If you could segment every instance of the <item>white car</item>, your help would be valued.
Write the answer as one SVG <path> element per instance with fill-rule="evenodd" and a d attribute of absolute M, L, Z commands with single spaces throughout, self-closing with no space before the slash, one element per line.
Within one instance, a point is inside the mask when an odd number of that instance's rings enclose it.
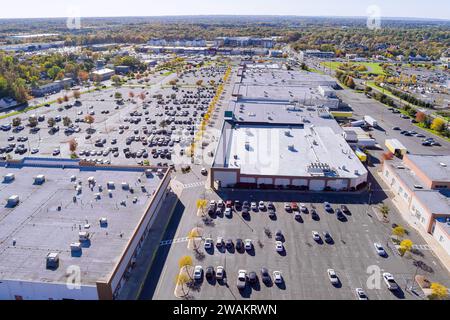
<path fill-rule="evenodd" d="M 34 147 L 31 151 L 31 154 L 35 154 L 39 152 L 39 149 L 35 148 Z"/>
<path fill-rule="evenodd" d="M 217 203 L 217 205 L 219 208 L 223 208 L 225 205 L 223 200 L 219 200 Z"/>
<path fill-rule="evenodd" d="M 368 298 L 363 289 L 361 288 L 356 288 L 355 291 L 356 295 L 358 300 L 368 300 Z"/>
<path fill-rule="evenodd" d="M 339 282 L 339 280 L 334 270 L 335 269 L 327 269 L 327 271 L 328 277 L 330 281 L 334 286 L 334 284 L 338 284 Z"/>
<path fill-rule="evenodd" d="M 220 280 L 224 278 L 224 267 L 222 266 L 217 266 L 216 271 L 216 279 Z"/>
<path fill-rule="evenodd" d="M 283 252 L 284 250 L 283 243 L 280 241 L 276 241 L 276 251 L 279 252 Z"/>
<path fill-rule="evenodd" d="M 312 231 L 312 236 L 315 241 L 320 241 L 321 238 L 320 237 L 319 233 L 316 231 Z"/>
<path fill-rule="evenodd" d="M 386 272 L 382 275 L 385 283 L 389 290 L 396 290 L 399 288 L 398 285 L 395 280 L 392 274 Z"/>
<path fill-rule="evenodd" d="M 374 243 L 374 246 L 378 255 L 382 256 L 386 256 L 386 252 L 384 248 L 383 248 L 381 244 L 378 243 Z"/>
<path fill-rule="evenodd" d="M 216 244 L 217 247 L 219 248 L 223 246 L 223 241 L 224 243 L 223 237 L 219 237 L 221 236 L 217 237 Z"/>
<path fill-rule="evenodd" d="M 300 207 L 300 211 L 305 213 L 306 211 L 307 213 L 307 208 L 305 204 L 301 203 L 299 207 Z"/>
<path fill-rule="evenodd" d="M 202 266 L 198 265 L 196 267 L 195 265 L 194 272 L 194 280 L 198 280 L 202 279 L 203 274 L 203 270 Z"/>
<path fill-rule="evenodd" d="M 283 279 L 280 271 L 273 271 L 273 276 L 274 282 L 279 284 L 283 282 Z"/>
<path fill-rule="evenodd" d="M 202 168 L 201 170 L 201 174 L 203 175 L 207 175 L 208 172 L 207 172 L 206 168 Z"/>
<path fill-rule="evenodd" d="M 251 209 L 254 211 L 258 210 L 257 209 L 257 203 L 255 202 L 251 202 Z"/>
<path fill-rule="evenodd" d="M 207 238 L 205 239 L 204 248 L 206 250 L 211 249 L 213 246 L 213 240 L 211 238 Z"/>
<path fill-rule="evenodd" d="M 260 201 L 258 205 L 258 209 L 260 210 L 264 210 L 265 209 L 265 205 L 263 201 Z"/>
<path fill-rule="evenodd" d="M 251 239 L 246 239 L 244 242 L 244 246 L 245 250 L 251 250 L 252 248 L 252 243 Z"/>
<path fill-rule="evenodd" d="M 247 274 L 246 270 L 239 270 L 238 272 L 237 285 L 238 289 L 244 289 L 246 285 L 247 281 Z"/>
<path fill-rule="evenodd" d="M 214 200 L 210 200 L 210 206 L 215 206 L 216 205 L 216 201 Z"/>
<path fill-rule="evenodd" d="M 284 206 L 285 211 L 289 211 L 288 212 L 292 210 L 291 205 L 289 203 L 285 203 Z"/>
<path fill-rule="evenodd" d="M 230 208 L 226 208 L 224 214 L 226 215 L 224 216 L 231 217 L 232 211 L 232 209 Z"/>

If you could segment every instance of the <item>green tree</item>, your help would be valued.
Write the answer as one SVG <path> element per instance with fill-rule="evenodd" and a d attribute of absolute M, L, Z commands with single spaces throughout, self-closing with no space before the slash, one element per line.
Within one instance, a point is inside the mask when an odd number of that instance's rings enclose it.
<path fill-rule="evenodd" d="M 67 116 L 63 118 L 63 125 L 67 127 L 71 125 L 72 123 L 72 119 L 71 121 L 70 117 L 67 117 Z"/>
<path fill-rule="evenodd" d="M 53 127 L 56 123 L 55 119 L 53 117 L 49 117 L 51 118 L 48 118 L 47 123 L 49 127 Z"/>
<path fill-rule="evenodd" d="M 18 117 L 14 118 L 12 121 L 12 125 L 15 127 L 20 126 L 21 122 L 21 119 Z"/>

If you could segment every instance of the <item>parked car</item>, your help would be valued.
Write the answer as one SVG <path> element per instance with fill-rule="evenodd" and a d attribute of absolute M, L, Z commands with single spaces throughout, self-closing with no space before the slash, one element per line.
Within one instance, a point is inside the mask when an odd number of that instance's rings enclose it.
<path fill-rule="evenodd" d="M 279 284 L 283 283 L 283 278 L 280 271 L 273 271 L 273 278 L 275 283 Z"/>
<path fill-rule="evenodd" d="M 194 280 L 198 280 L 197 281 L 202 279 L 203 275 L 203 270 L 202 266 L 198 265 L 196 267 L 195 265 L 194 272 Z"/>
<path fill-rule="evenodd" d="M 316 231 L 312 231 L 312 236 L 315 241 L 320 241 L 321 239 L 319 233 Z"/>
<path fill-rule="evenodd" d="M 253 284 L 257 283 L 258 280 L 256 272 L 252 271 L 248 273 L 248 279 L 249 283 Z"/>
<path fill-rule="evenodd" d="M 246 287 L 247 279 L 247 271 L 245 270 L 240 270 L 238 271 L 237 284 L 237 288 L 240 290 L 244 289 Z"/>
<path fill-rule="evenodd" d="M 398 289 L 399 288 L 398 285 L 395 280 L 392 274 L 388 273 L 389 272 L 384 272 L 382 275 L 385 283 L 389 290 L 394 291 Z"/>
<path fill-rule="evenodd" d="M 337 274 L 336 274 L 334 269 L 327 269 L 327 274 L 330 281 L 333 285 L 335 285 L 339 283 L 339 278 L 338 280 Z"/>
<path fill-rule="evenodd" d="M 263 283 L 267 283 L 266 284 L 271 282 L 271 278 L 269 272 L 267 268 L 263 267 L 262 269 L 261 267 L 261 278 Z"/>
<path fill-rule="evenodd" d="M 213 240 L 210 238 L 206 238 L 205 241 L 204 245 L 204 249 L 207 250 L 211 249 L 213 246 Z"/>
<path fill-rule="evenodd" d="M 366 294 L 362 288 L 356 288 L 355 291 L 356 295 L 358 300 L 368 300 L 368 298 Z"/>
<path fill-rule="evenodd" d="M 206 269 L 205 275 L 207 279 L 212 279 L 214 276 L 214 268 L 212 266 L 208 266 Z"/>
<path fill-rule="evenodd" d="M 221 280 L 224 278 L 224 272 L 225 274 L 224 267 L 222 266 L 217 266 L 216 271 L 216 279 Z"/>
<path fill-rule="evenodd" d="M 277 253 L 278 252 L 283 252 L 284 250 L 283 243 L 280 241 L 276 241 L 275 245 Z"/>
<path fill-rule="evenodd" d="M 244 244 L 245 251 L 246 250 L 251 250 L 253 245 L 252 246 L 252 242 L 251 239 L 245 239 Z"/>

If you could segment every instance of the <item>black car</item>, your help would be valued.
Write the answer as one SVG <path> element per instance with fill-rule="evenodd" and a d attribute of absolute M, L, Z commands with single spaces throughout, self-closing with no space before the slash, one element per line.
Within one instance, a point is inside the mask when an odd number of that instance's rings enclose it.
<path fill-rule="evenodd" d="M 273 219 L 274 218 L 276 217 L 276 214 L 274 210 L 273 209 L 269 209 L 268 214 L 269 214 L 269 218 Z"/>
<path fill-rule="evenodd" d="M 256 272 L 252 271 L 251 271 L 248 276 L 248 279 L 249 283 L 253 284 L 256 283 L 257 283 L 257 276 Z"/>
<path fill-rule="evenodd" d="M 283 237 L 283 235 L 281 231 L 282 230 L 278 230 L 275 235 L 275 240 L 278 241 L 282 241 Z"/>
<path fill-rule="evenodd" d="M 249 209 L 247 208 L 243 208 L 242 211 L 242 215 L 244 216 L 248 216 L 249 214 Z"/>
<path fill-rule="evenodd" d="M 248 201 L 244 201 L 243 204 L 243 208 L 245 208 L 249 209 L 250 207 L 250 205 Z"/>
<path fill-rule="evenodd" d="M 214 274 L 214 268 L 212 266 L 208 266 L 206 269 L 206 270 L 205 274 L 206 278 L 210 279 L 213 278 Z"/>
<path fill-rule="evenodd" d="M 329 233 L 325 231 L 324 233 L 323 231 L 323 235 L 326 243 L 327 241 L 328 243 L 332 242 L 332 238 L 330 234 Z"/>
<path fill-rule="evenodd" d="M 262 282 L 267 284 L 271 282 L 271 278 L 269 272 L 267 268 L 263 267 L 262 269 L 261 267 L 261 274 Z"/>
<path fill-rule="evenodd" d="M 347 206 L 345 205 L 341 205 L 341 208 L 342 212 L 347 213 L 349 213 L 350 212 Z"/>
<path fill-rule="evenodd" d="M 315 209 L 312 209 L 311 212 L 311 217 L 315 220 L 317 220 L 319 217 Z"/>
<path fill-rule="evenodd" d="M 342 220 L 346 219 L 345 218 L 345 217 L 341 210 L 339 209 L 337 209 L 336 212 L 337 219 Z"/>
<path fill-rule="evenodd" d="M 238 250 L 238 251 L 242 249 L 243 247 L 243 240 L 239 238 L 237 239 L 236 240 L 236 250 Z"/>
<path fill-rule="evenodd" d="M 226 248 L 232 248 L 233 246 L 233 244 L 232 239 L 227 239 L 225 243 Z"/>

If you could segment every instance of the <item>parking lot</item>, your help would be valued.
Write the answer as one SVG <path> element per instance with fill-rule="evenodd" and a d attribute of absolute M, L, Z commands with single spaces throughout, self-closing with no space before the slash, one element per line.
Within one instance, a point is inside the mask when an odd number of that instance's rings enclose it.
<path fill-rule="evenodd" d="M 206 81 L 202 86 L 192 85 L 166 86 L 161 83 L 146 89 L 140 89 L 125 87 L 106 89 L 82 95 L 79 99 L 60 104 L 54 104 L 20 115 L 21 121 L 20 125 L 13 126 L 12 122 L 15 116 L 0 120 L 0 125 L 4 126 L 4 131 L 0 138 L 0 151 L 2 156 L 9 155 L 16 159 L 27 156 L 71 157 L 70 142 L 73 138 L 77 142 L 76 153 L 80 159 L 105 164 L 109 163 L 167 165 L 171 164 L 174 157 L 184 156 L 184 149 L 192 143 L 195 133 L 216 92 L 215 85 L 220 83 L 226 68 L 222 66 L 218 67 L 209 66 L 195 72 L 189 71 L 179 77 L 190 83 L 197 77 L 197 72 Z M 35 118 L 36 127 L 29 126 L 29 118 Z"/>
<path fill-rule="evenodd" d="M 179 225 L 184 231 L 199 224 L 203 229 L 203 240 L 199 250 L 204 253 L 206 257 L 194 260 L 194 265 L 202 265 L 204 273 L 198 290 L 190 290 L 190 297 L 197 299 L 356 299 L 355 288 L 362 288 L 370 299 L 418 299 L 419 297 L 405 290 L 406 284 L 410 283 L 416 271 L 411 259 L 402 258 L 387 245 L 391 226 L 378 221 L 367 201 L 367 194 L 356 195 L 320 194 L 306 195 L 291 193 L 279 193 L 261 192 L 253 193 L 243 191 L 212 196 L 211 200 L 228 199 L 253 202 L 264 201 L 267 207 L 268 201 L 273 201 L 277 218 L 270 218 L 267 210 L 250 211 L 249 215 L 243 215 L 241 210 L 233 211 L 231 218 L 224 214 L 210 216 L 213 222 L 207 225 L 201 222 L 201 218 L 193 219 L 196 213 L 186 211 Z M 173 299 L 174 278 L 177 272 L 177 259 L 184 255 L 195 257 L 194 252 L 186 247 L 186 241 L 171 244 L 170 249 L 161 247 L 163 251 L 170 250 L 153 299 Z M 394 293 L 389 291 L 380 276 L 380 288 L 373 289 L 367 288 L 367 281 L 372 272 L 369 268 L 378 268 L 382 272 L 392 273 L 401 289 Z M 413 254 L 414 259 L 422 261 L 433 269 L 432 279 L 448 284 L 448 275 L 439 262 L 429 251 L 422 250 L 420 254 Z M 238 290 L 236 283 L 239 270 L 244 270 L 248 273 L 255 271 L 259 280 L 253 285 L 248 284 L 244 290 Z M 204 275 L 208 266 L 223 266 L 226 272 L 227 282 L 206 279 Z M 284 283 L 266 285 L 262 281 L 260 272 L 263 267 L 267 268 L 272 279 L 274 271 L 281 271 Z M 286 212 L 284 205 L 293 201 L 304 204 L 309 212 L 300 214 L 300 219 L 295 219 L 295 212 Z M 252 250 L 236 250 L 237 239 L 252 241 Z M 231 239 L 233 243 L 233 248 L 216 248 L 217 237 L 223 237 L 224 241 Z M 350 210 L 341 221 L 337 219 L 336 210 L 344 202 Z M 326 272 L 329 268 L 334 269 L 340 281 L 338 285 L 332 285 Z M 276 232 L 281 230 L 284 252 L 276 252 Z M 378 256 L 374 246 L 375 241 L 382 244 L 389 256 L 385 257 Z M 412 229 L 408 237 L 416 244 L 424 244 L 423 240 Z M 205 238 L 211 238 L 214 243 L 213 249 L 203 250 Z M 324 199 L 332 204 L 333 212 L 325 212 L 323 204 Z M 316 231 L 321 235 L 322 241 L 315 241 L 312 236 L 312 231 Z M 333 240 L 327 243 L 324 239 L 323 232 L 328 232 Z M 314 207 L 318 215 L 313 218 L 311 211 Z M 176 237 L 180 237 L 184 234 L 178 233 Z"/>

